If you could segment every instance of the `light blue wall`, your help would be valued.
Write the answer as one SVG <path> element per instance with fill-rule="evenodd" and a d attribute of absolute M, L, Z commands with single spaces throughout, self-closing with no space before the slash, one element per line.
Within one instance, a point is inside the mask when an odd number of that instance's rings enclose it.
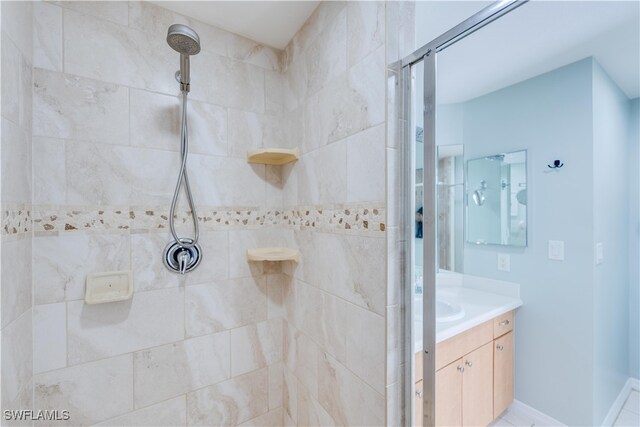
<path fill-rule="evenodd" d="M 470 159 L 498 153 L 528 149 L 528 248 L 465 245 L 465 273 L 521 283 L 521 297 L 524 302 L 516 318 L 516 398 L 521 401 L 565 423 L 572 425 L 592 425 L 593 355 L 593 235 L 592 190 L 593 186 L 592 77 L 592 61 L 587 59 L 467 102 L 464 106 L 464 136 L 465 158 Z M 561 240 L 565 242 L 565 262 L 548 260 L 547 240 Z M 511 257 L 511 272 L 497 272 L 497 253 L 508 253 Z M 556 159 L 562 160 L 566 165 L 559 173 L 549 173 L 546 165 Z"/>
<path fill-rule="evenodd" d="M 594 245 L 599 242 L 603 243 L 604 257 L 602 263 L 595 266 L 594 283 L 594 379 L 593 418 L 595 426 L 601 424 L 628 377 L 629 336 L 629 260 L 627 256 L 629 241 L 629 176 L 628 172 L 630 101 L 597 62 L 593 60 L 593 118 L 594 140 L 593 150 L 594 184 L 593 210 L 594 214 Z"/>
<path fill-rule="evenodd" d="M 638 133 L 638 100 L 629 101 L 594 59 L 589 58 L 462 104 L 438 107 L 438 143 L 463 140 L 466 160 L 521 149 L 528 149 L 528 247 L 522 248 L 465 244 L 464 272 L 468 274 L 519 282 L 524 303 L 517 315 L 516 352 L 516 399 L 521 401 L 569 425 L 599 425 L 629 375 L 638 377 L 638 320 L 639 236 L 640 160 Z M 548 260 L 548 240 L 562 240 L 565 244 L 565 261 Z M 511 257 L 511 272 L 497 271 L 497 253 L 508 253 Z M 604 243 L 604 263 L 595 266 L 595 242 Z M 550 172 L 546 165 L 556 159 L 566 164 L 559 172 Z"/>
<path fill-rule="evenodd" d="M 629 375 L 636 378 L 640 378 L 640 317 L 639 313 L 640 301 L 640 98 L 636 98 L 630 102 L 630 118 L 629 135 L 630 153 L 628 163 L 630 175 L 630 193 L 631 198 L 629 220 L 629 259 L 630 271 L 629 278 L 630 282 L 629 295 Z"/>

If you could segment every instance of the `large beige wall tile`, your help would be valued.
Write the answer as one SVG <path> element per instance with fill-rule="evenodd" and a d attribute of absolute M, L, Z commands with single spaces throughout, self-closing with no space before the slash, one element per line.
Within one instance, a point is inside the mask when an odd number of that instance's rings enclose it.
<path fill-rule="evenodd" d="M 67 330 L 66 303 L 54 303 L 56 304 L 36 305 L 33 309 L 33 370 L 35 374 L 65 367 L 67 366 Z"/>
<path fill-rule="evenodd" d="M 180 136 L 182 110 L 182 102 L 181 97 L 169 96 L 141 90 L 131 89 L 131 145 L 142 147 L 168 150 L 177 152 L 181 151 Z M 227 112 L 224 108 L 211 104 L 197 101 L 189 100 L 188 104 L 189 152 L 194 153 L 223 156 L 227 156 Z"/>
<path fill-rule="evenodd" d="M 62 205 L 66 204 L 66 149 L 65 140 L 41 137 L 33 137 L 32 144 L 33 151 L 32 156 L 33 172 L 33 203 L 36 205 Z"/>
<path fill-rule="evenodd" d="M 167 65 L 172 63 L 178 65 L 178 54 L 169 47 L 163 35 L 147 33 L 108 21 L 66 9 L 64 13 L 64 70 L 68 73 L 112 83 L 157 91 L 164 93 L 178 93 L 178 86 L 174 78 L 174 73 Z"/>
<path fill-rule="evenodd" d="M 3 2 L 1 14 L 2 17 L 1 26 L 3 34 L 3 40 L 8 34 L 10 39 L 14 42 L 29 64 L 32 62 L 32 38 L 33 2 L 22 1 L 24 2 Z"/>
<path fill-rule="evenodd" d="M 15 42 L 15 33 L 10 38 L 3 24 L 2 30 L 1 51 L 1 84 L 2 94 L 1 105 L 2 109 L 1 113 L 3 117 L 26 130 L 29 130 L 32 116 L 31 91 L 32 81 L 31 64 L 25 54 Z"/>
<path fill-rule="evenodd" d="M 265 414 L 257 417 L 253 419 L 241 424 L 240 426 L 245 427 L 281 427 L 283 424 L 283 408 L 278 408 L 273 410 L 272 410 Z"/>
<path fill-rule="evenodd" d="M 233 59 L 239 60 L 245 63 L 252 64 L 271 71 L 280 70 L 280 53 L 277 49 L 263 45 L 254 41 L 239 35 L 229 33 L 227 48 L 228 56 Z"/>
<path fill-rule="evenodd" d="M 283 405 L 285 420 L 285 425 L 290 426 L 297 426 L 297 380 L 294 374 L 285 368 L 283 380 Z"/>
<path fill-rule="evenodd" d="M 297 178 L 298 204 L 303 205 L 316 205 L 340 203 L 346 201 L 347 188 L 346 184 L 347 170 L 346 145 L 344 141 L 339 141 L 306 154 L 298 161 Z"/>
<path fill-rule="evenodd" d="M 32 153 L 31 142 L 31 137 L 28 131 L 3 117 L 1 120 L 1 143 L 0 145 L 2 153 L 1 165 L 3 177 L 1 184 L 2 200 L 3 204 L 12 203 L 31 203 L 32 185 L 32 180 L 30 167 L 26 166 L 31 164 Z"/>
<path fill-rule="evenodd" d="M 268 367 L 269 399 L 269 407 L 271 410 L 282 407 L 283 403 L 283 384 L 284 366 L 282 362 L 278 362 Z M 281 342 L 281 350 L 283 346 Z"/>
<path fill-rule="evenodd" d="M 137 408 L 142 407 L 210 385 L 226 380 L 230 377 L 230 341 L 228 331 L 190 339 L 138 352 L 134 355 L 135 383 L 135 404 Z"/>
<path fill-rule="evenodd" d="M 345 72 L 347 68 L 347 14 L 344 8 L 322 32 L 318 37 L 306 50 L 304 59 L 306 68 L 307 88 L 305 94 L 312 95 L 320 89 L 327 83 L 331 81 Z"/>
<path fill-rule="evenodd" d="M 70 412 L 70 420 L 57 422 L 60 425 L 76 426 L 93 424 L 133 410 L 133 376 L 132 354 L 111 358 L 41 374 L 34 376 L 34 407 L 40 410 L 60 410 L 64 408 Z"/>
<path fill-rule="evenodd" d="M 72 301 L 67 303 L 68 313 L 67 318 L 68 360 L 71 365 L 126 353 L 184 339 L 184 290 L 179 288 L 134 293 L 132 300 L 101 304 L 89 305 L 81 301 Z"/>
<path fill-rule="evenodd" d="M 32 245 L 31 238 L 25 237 L 15 240 L 2 239 L 1 246 L 2 268 L 0 272 L 0 279 L 2 283 L 0 304 L 1 308 L 1 324 L 3 328 L 21 316 L 31 308 L 32 300 L 32 266 L 31 259 Z"/>
<path fill-rule="evenodd" d="M 32 310 L 28 310 L 18 318 L 3 328 L 0 334 L 2 364 L 0 374 L 2 378 L 1 388 L 2 392 L 2 409 L 19 409 L 9 405 L 19 403 L 24 400 L 23 396 L 25 387 L 30 385 L 32 374 L 32 363 L 33 359 L 32 348 Z"/>
<path fill-rule="evenodd" d="M 386 330 L 384 317 L 353 305 L 349 305 L 346 324 L 347 333 L 346 344 L 346 366 L 383 396 L 385 392 L 385 352 L 380 350 L 385 348 L 386 339 L 385 334 Z"/>
<path fill-rule="evenodd" d="M 239 327 L 265 320 L 267 316 L 266 285 L 264 278 L 245 278 L 218 281 L 210 284 L 188 286 L 185 290 L 186 336 L 197 336 Z"/>
<path fill-rule="evenodd" d="M 376 202 L 380 205 L 384 204 L 385 194 L 385 128 L 383 123 L 347 138 L 346 142 L 347 148 L 347 201 L 351 203 L 366 202 Z"/>
<path fill-rule="evenodd" d="M 43 2 L 37 2 L 33 4 L 34 23 L 33 40 L 33 66 L 53 71 L 62 71 L 63 67 L 62 36 L 62 9 L 55 5 Z"/>
<path fill-rule="evenodd" d="M 234 426 L 268 412 L 268 373 L 266 367 L 231 379 L 221 383 L 192 392 L 187 395 L 187 417 L 188 425 L 201 426 Z"/>
<path fill-rule="evenodd" d="M 326 427 L 339 425 L 333 418 L 324 408 L 317 399 L 302 383 L 298 382 L 297 389 L 298 394 L 297 401 L 297 405 L 298 425 L 303 426 L 326 426 Z"/>
<path fill-rule="evenodd" d="M 33 109 L 33 136 L 41 136 L 76 139 L 115 144 L 128 145 L 129 141 L 129 93 L 128 89 L 117 85 L 65 74 L 35 68 L 34 72 Z"/>
<path fill-rule="evenodd" d="M 338 425 L 359 426 L 379 426 L 384 425 L 385 407 L 385 400 L 383 396 L 375 391 L 328 354 L 323 353 L 318 361 L 319 385 L 319 401 Z"/>
<path fill-rule="evenodd" d="M 100 272 L 126 270 L 130 270 L 130 243 L 128 235 L 118 234 L 66 234 L 59 236 L 42 236 L 34 239 L 33 256 L 33 269 L 34 303 L 39 304 L 76 300 L 84 299 L 84 286 L 87 274 Z"/>
<path fill-rule="evenodd" d="M 231 366 L 232 376 L 240 375 L 264 367 L 269 366 L 282 360 L 283 342 L 283 324 L 282 319 L 274 319 L 249 325 L 231 330 L 231 353 L 232 361 Z"/>
<path fill-rule="evenodd" d="M 385 259 L 386 247 L 384 237 L 370 237 L 299 231 L 296 235 L 302 261 L 296 272 L 304 281 L 362 307 L 383 315 L 384 311 L 386 295 L 385 288 L 385 262 L 378 262 Z"/>
<path fill-rule="evenodd" d="M 289 325 L 285 330 L 284 350 L 285 358 L 285 365 L 288 371 L 292 373 L 306 388 L 312 392 L 314 396 L 317 396 L 318 378 L 318 372 L 317 363 L 319 350 L 318 346 L 310 337 Z"/>
<path fill-rule="evenodd" d="M 123 25 L 127 25 L 128 21 L 128 11 L 127 2 L 94 1 L 75 1 L 71 2 L 65 1 L 58 1 L 53 3 L 55 3 L 66 8 L 71 9 L 80 13 L 88 15 L 119 24 Z"/>
<path fill-rule="evenodd" d="M 176 398 L 164 401 L 158 404 L 152 405 L 105 421 L 95 425 L 107 427 L 131 427 L 135 426 L 142 427 L 150 426 L 167 427 L 180 427 L 186 425 L 186 396 L 183 395 Z"/>
<path fill-rule="evenodd" d="M 368 54 L 383 45 L 385 41 L 385 2 L 381 1 L 365 1 L 363 2 L 348 2 L 347 10 L 348 20 L 348 60 L 350 66 L 356 63 Z"/>
<path fill-rule="evenodd" d="M 196 99 L 209 101 L 226 107 L 261 113 L 265 111 L 265 77 L 265 69 L 223 56 L 203 53 L 201 57 L 197 56 L 192 61 L 191 95 Z M 177 64 L 177 56 L 172 59 Z"/>

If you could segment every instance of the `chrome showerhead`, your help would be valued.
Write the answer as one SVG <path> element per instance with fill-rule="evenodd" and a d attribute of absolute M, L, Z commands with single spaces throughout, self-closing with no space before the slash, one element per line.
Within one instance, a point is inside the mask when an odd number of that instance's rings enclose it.
<path fill-rule="evenodd" d="M 188 26 L 180 24 L 174 24 L 169 27 L 167 37 L 167 42 L 173 49 L 182 54 L 191 55 L 197 55 L 200 51 L 200 40 L 198 34 Z"/>
<path fill-rule="evenodd" d="M 181 90 L 184 92 L 189 92 L 190 76 L 190 69 L 189 56 L 198 54 L 201 49 L 199 36 L 195 31 L 186 25 L 178 24 L 174 24 L 169 27 L 167 37 L 167 42 L 171 48 L 180 53 L 180 78 Z"/>

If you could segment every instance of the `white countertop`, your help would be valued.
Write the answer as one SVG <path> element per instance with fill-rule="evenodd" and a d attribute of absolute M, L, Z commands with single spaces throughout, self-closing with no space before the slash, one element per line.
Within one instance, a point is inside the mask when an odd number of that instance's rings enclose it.
<path fill-rule="evenodd" d="M 458 334 L 481 324 L 500 315 L 520 307 L 523 303 L 519 298 L 461 286 L 445 286 L 436 288 L 436 297 L 461 304 L 465 312 L 464 317 L 454 321 L 436 323 L 436 343 L 441 342 Z M 421 319 L 414 320 L 414 351 L 422 351 L 422 336 Z"/>

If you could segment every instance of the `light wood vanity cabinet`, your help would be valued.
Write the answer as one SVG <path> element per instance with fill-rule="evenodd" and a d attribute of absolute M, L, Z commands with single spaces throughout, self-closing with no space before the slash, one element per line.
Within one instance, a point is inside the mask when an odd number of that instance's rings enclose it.
<path fill-rule="evenodd" d="M 489 424 L 497 417 L 513 402 L 514 372 L 513 312 L 509 312 L 437 344 L 436 350 L 436 426 L 480 426 Z M 422 426 L 422 402 L 417 398 L 416 405 L 416 424 Z M 422 370 L 420 366 L 417 371 L 416 392 L 422 391 Z M 421 363 L 420 353 L 416 353 L 416 366 Z"/>
<path fill-rule="evenodd" d="M 512 331 L 494 340 L 494 376 L 493 399 L 493 418 L 497 418 L 512 402 L 514 398 L 514 338 Z"/>

